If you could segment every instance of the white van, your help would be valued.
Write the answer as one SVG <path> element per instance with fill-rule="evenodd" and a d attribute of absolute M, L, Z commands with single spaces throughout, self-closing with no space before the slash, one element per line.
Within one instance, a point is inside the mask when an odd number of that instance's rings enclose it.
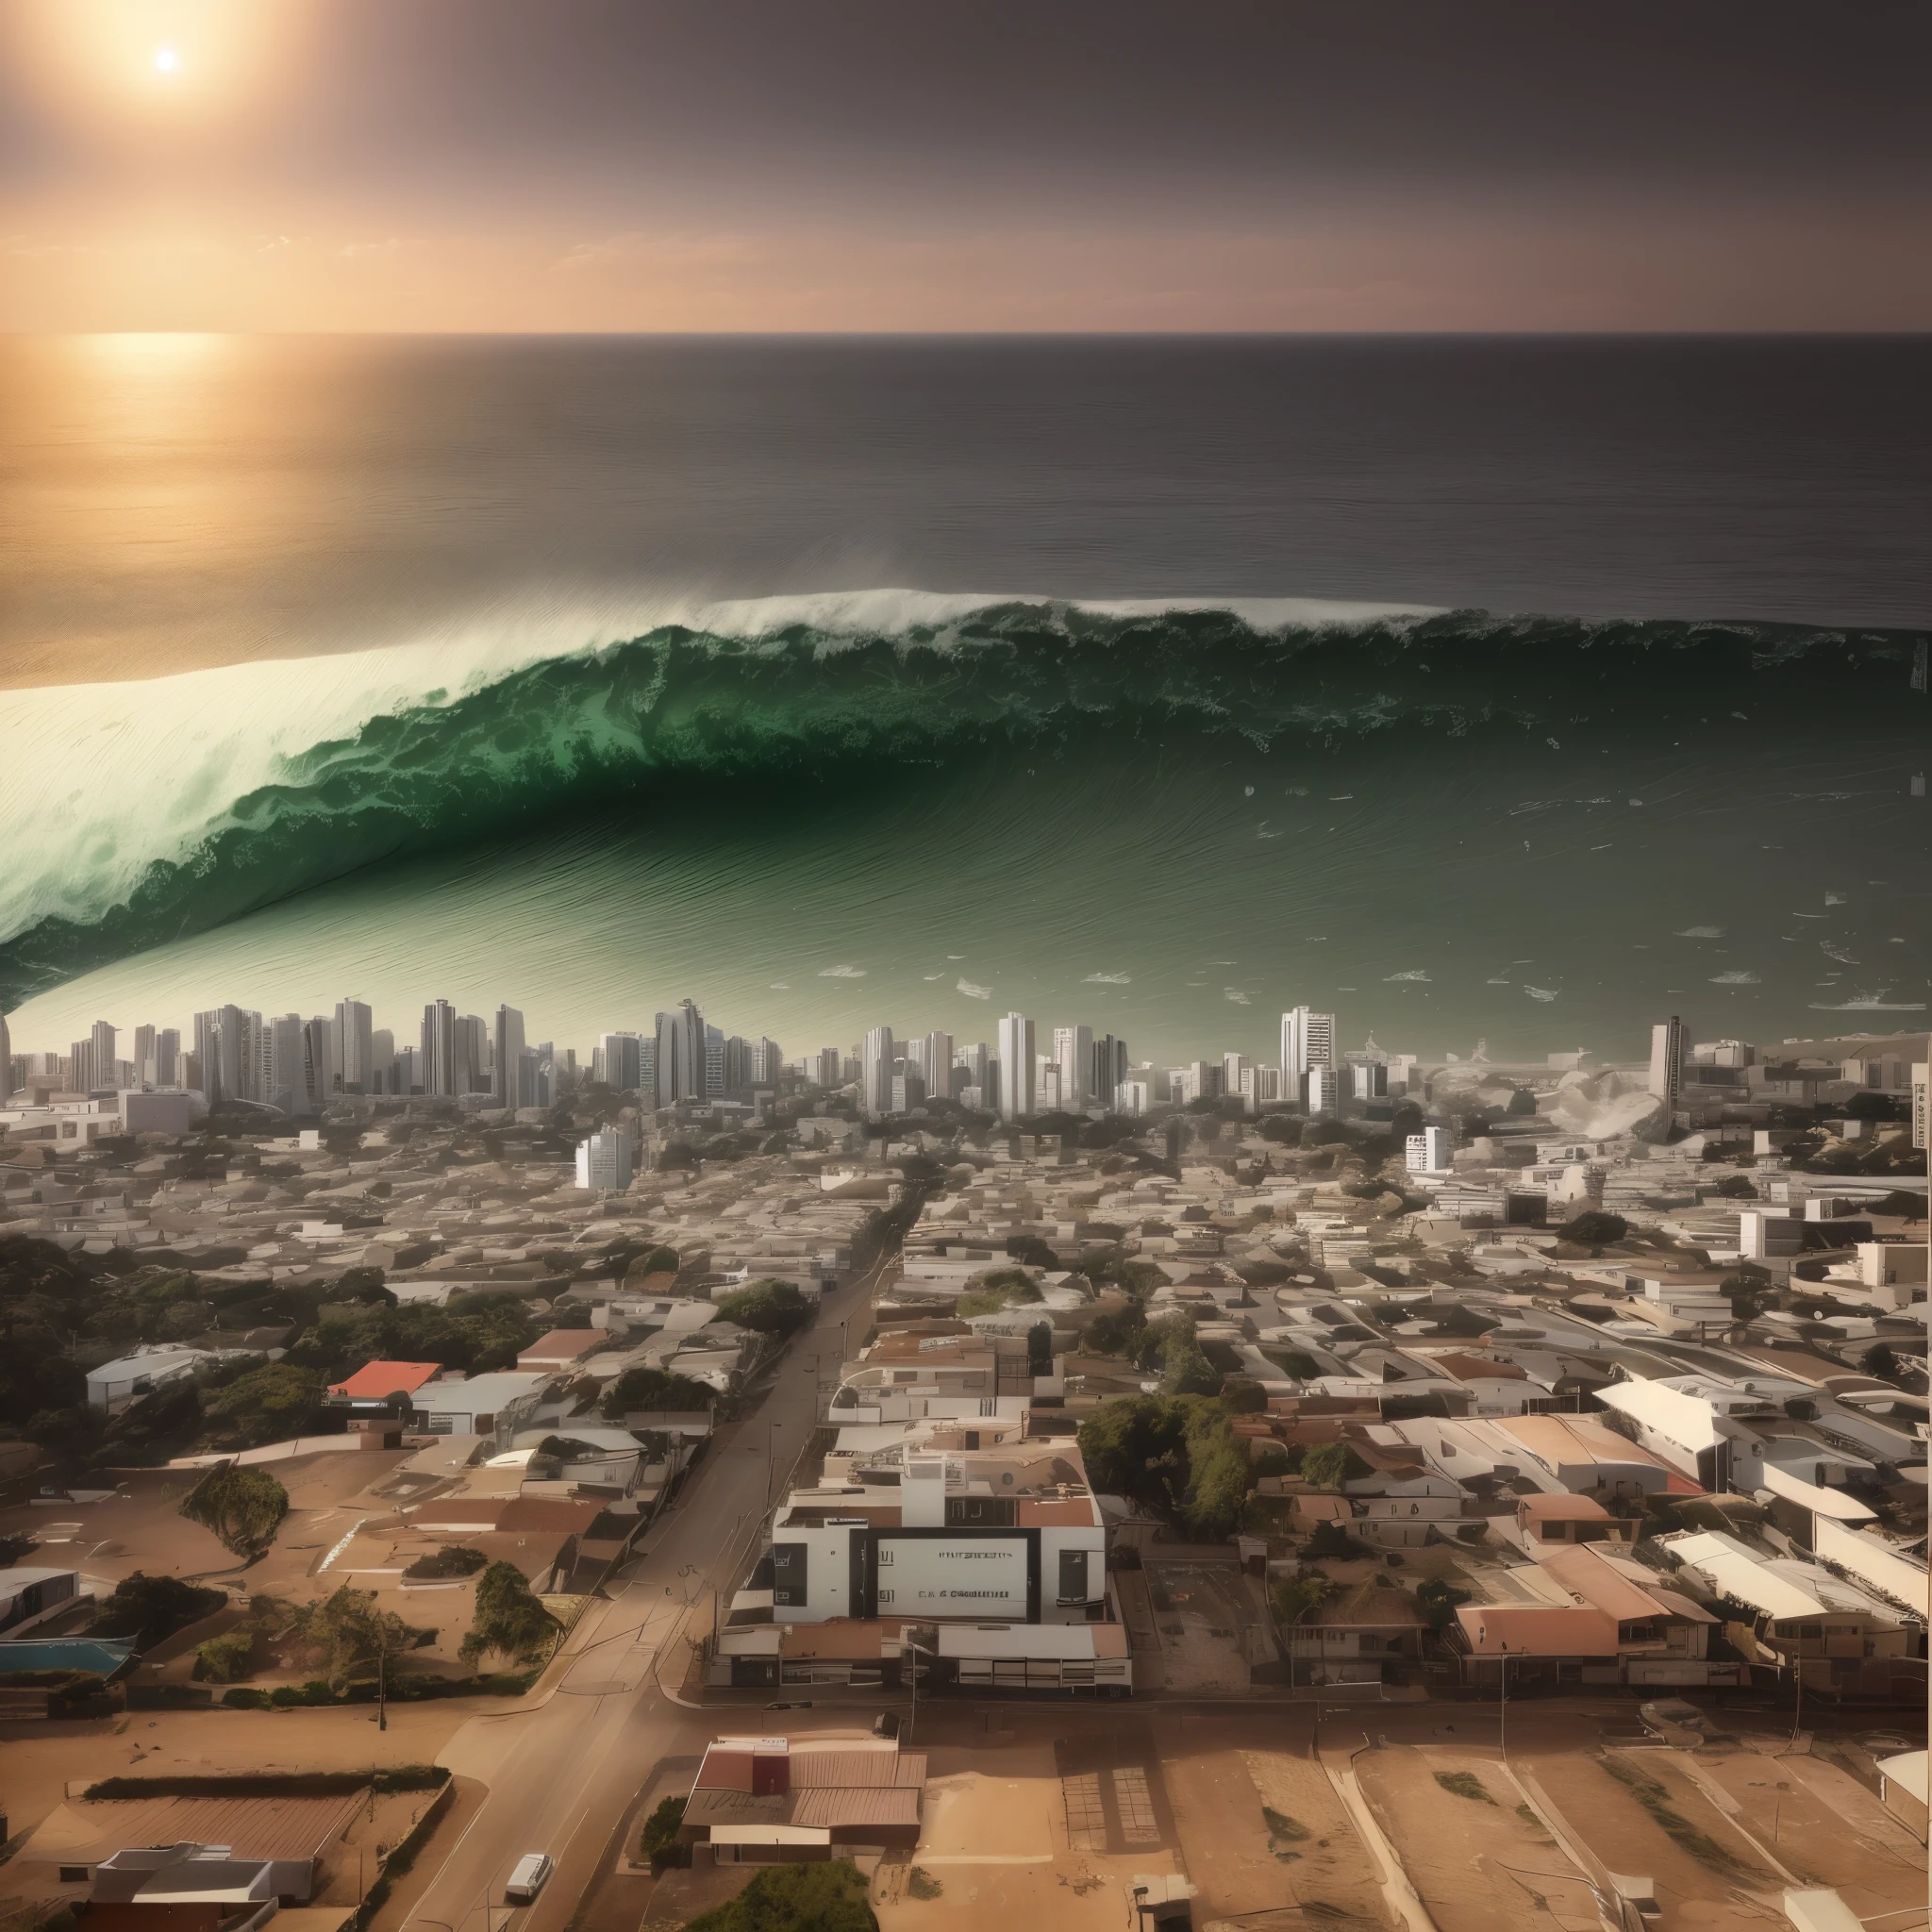
<path fill-rule="evenodd" d="M 553 1862 L 547 1854 L 532 1853 L 520 1859 L 506 1884 L 506 1899 L 512 1904 L 527 1904 L 533 1902 L 553 1872 Z"/>

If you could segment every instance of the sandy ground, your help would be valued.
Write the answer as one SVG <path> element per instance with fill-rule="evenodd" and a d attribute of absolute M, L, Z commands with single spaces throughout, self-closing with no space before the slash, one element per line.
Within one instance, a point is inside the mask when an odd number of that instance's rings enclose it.
<path fill-rule="evenodd" d="M 130 1713 L 107 1723 L 0 1724 L 0 1804 L 15 1835 L 38 1825 L 68 1792 L 110 1775 L 229 1774 L 356 1769 L 432 1761 L 474 1711 L 470 1699 L 439 1703 L 392 1707 L 387 1733 L 360 1709 Z"/>
<path fill-rule="evenodd" d="M 1925 1850 L 1874 1795 L 1833 1764 L 1806 1755 L 1746 1749 L 1693 1755 L 1684 1768 L 1696 1771 L 1719 1809 L 1729 1810 L 1783 1864 L 1804 1881 L 1837 1888 L 1852 1910 L 1863 1920 L 1885 1916 L 1925 1902 Z"/>
<path fill-rule="evenodd" d="M 1167 1829 L 1158 1832 L 1167 1841 L 1124 1852 L 1075 1848 L 1070 1841 L 1065 1786 L 1052 1744 L 1036 1742 L 969 1752 L 942 1748 L 933 1751 L 921 1841 L 908 1863 L 883 1862 L 874 1890 L 882 1932 L 1005 1932 L 1051 1921 L 1057 1932 L 1119 1932 L 1135 1874 L 1169 1874 L 1179 1868 Z M 937 1897 L 915 1897 L 911 1879 L 914 1872 L 941 1889 Z M 1149 1808 L 1158 1824 L 1166 1824 L 1163 1802 Z M 1073 1774 L 1107 1776 L 1110 1766 Z M 1148 1769 L 1137 1754 L 1127 1769 Z"/>
<path fill-rule="evenodd" d="M 1160 1647 L 1166 1689 L 1171 1692 L 1241 1692 L 1251 1688 L 1250 1663 L 1272 1660 L 1277 1655 L 1236 1567 L 1227 1564 L 1190 1563 L 1150 1557 L 1143 1573 L 1153 1600 L 1153 1618 Z M 1160 1607 L 1162 1593 L 1169 1607 Z"/>
<path fill-rule="evenodd" d="M 1733 1925 L 1756 1914 L 1740 1892 L 1770 1899 L 1786 1882 L 1757 1861 L 1754 1849 L 1732 1831 L 1712 1805 L 1668 1760 L 1672 1754 L 1658 1750 L 1616 1752 L 1621 1761 L 1665 1786 L 1668 1807 L 1738 1862 L 1696 1856 L 1673 1838 L 1622 1782 L 1606 1770 L 1602 1754 L 1585 1750 L 1537 1750 L 1520 1758 L 1569 1824 L 1611 1872 L 1653 1878 L 1661 1913 L 1659 1932 L 1677 1932 L 1677 1928 Z M 1767 1916 L 1780 1923 L 1774 1907 Z"/>
<path fill-rule="evenodd" d="M 1516 1787 L 1495 1758 L 1455 1748 L 1391 1745 L 1362 1752 L 1354 1761 L 1361 1788 L 1441 1932 L 1485 1932 L 1492 1926 L 1561 1927 L 1566 1932 L 1597 1932 L 1600 1922 L 1590 1882 L 1524 1806 Z M 1462 1790 L 1449 1790 L 1439 1780 L 1447 1777 Z"/>
<path fill-rule="evenodd" d="M 178 1505 L 194 1482 L 192 1473 L 154 1471 L 126 1475 L 113 1495 L 102 1501 L 78 1505 L 61 1502 L 0 1510 L 0 1535 L 32 1534 L 41 1547 L 26 1562 L 48 1567 L 70 1565 L 108 1591 L 131 1573 L 208 1578 L 225 1584 L 241 1572 L 238 1559 L 208 1531 L 181 1518 Z"/>
<path fill-rule="evenodd" d="M 1199 1926 L 1222 1923 L 1254 1928 L 1309 1916 L 1367 1926 L 1387 1924 L 1387 1913 L 1371 1861 L 1324 1771 L 1303 1749 L 1271 1748 L 1252 1720 L 1190 1718 L 1162 1732 L 1162 1772 L 1191 1875 L 1200 1887 L 1194 1916 Z"/>

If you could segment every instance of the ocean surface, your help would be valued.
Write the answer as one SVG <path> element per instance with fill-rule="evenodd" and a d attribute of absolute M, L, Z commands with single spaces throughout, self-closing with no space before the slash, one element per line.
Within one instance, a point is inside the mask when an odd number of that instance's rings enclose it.
<path fill-rule="evenodd" d="M 0 996 L 18 1049 L 59 1049 L 96 1019 L 176 1024 L 220 1000 L 308 1014 L 357 994 L 407 1041 L 425 999 L 524 1007 L 530 1035 L 579 1045 L 690 993 L 719 1024 L 806 1052 L 878 1024 L 987 1040 L 1006 1009 L 1122 1034 L 1137 1058 L 1273 1051 L 1283 1005 L 1333 1007 L 1345 1039 L 1424 1052 L 1641 1054 L 1652 1019 L 1678 1010 L 1698 1038 L 1899 1030 L 1932 1002 L 1932 858 L 1925 643 L 1932 631 L 1932 345 L 1921 340 L 410 340 L 126 337 L 0 341 Z"/>

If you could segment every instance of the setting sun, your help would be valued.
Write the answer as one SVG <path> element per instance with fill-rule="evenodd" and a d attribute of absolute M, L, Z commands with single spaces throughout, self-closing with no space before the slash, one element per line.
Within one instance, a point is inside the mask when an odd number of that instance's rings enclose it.
<path fill-rule="evenodd" d="M 151 58 L 154 69 L 162 75 L 171 75 L 178 72 L 181 63 L 178 56 L 173 47 L 161 46 L 155 49 Z"/>

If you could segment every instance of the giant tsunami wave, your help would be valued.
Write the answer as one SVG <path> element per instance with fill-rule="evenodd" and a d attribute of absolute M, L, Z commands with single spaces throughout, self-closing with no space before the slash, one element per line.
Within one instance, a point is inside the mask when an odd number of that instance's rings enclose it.
<path fill-rule="evenodd" d="M 358 870 L 587 814 L 692 811 L 717 788 L 773 788 L 774 808 L 799 809 L 802 789 L 914 781 L 922 768 L 1042 756 L 1091 763 L 1097 789 L 1131 781 L 1137 764 L 1238 740 L 1257 749 L 1324 748 L 1376 735 L 1440 761 L 1499 741 L 1551 740 L 1583 723 L 1635 748 L 1727 714 L 1774 729 L 1904 695 L 1918 638 L 1735 623 L 1608 622 L 1279 604 L 1180 608 L 874 594 L 740 608 L 718 624 L 660 623 L 623 641 L 534 655 L 390 651 L 227 668 L 153 681 L 16 692 L 0 704 L 0 808 L 9 857 L 0 887 L 0 1008 L 111 960 L 224 922 Z"/>

